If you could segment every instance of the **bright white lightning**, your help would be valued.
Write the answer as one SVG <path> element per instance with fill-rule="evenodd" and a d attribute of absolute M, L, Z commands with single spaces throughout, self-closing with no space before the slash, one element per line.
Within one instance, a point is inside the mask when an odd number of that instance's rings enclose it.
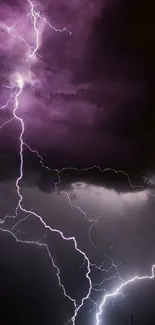
<path fill-rule="evenodd" d="M 33 25 L 36 35 L 36 44 L 34 49 L 30 55 L 29 57 L 30 59 L 37 53 L 38 55 L 39 44 L 40 46 L 39 41 L 39 32 L 37 28 L 37 22 L 38 18 L 42 19 L 45 23 L 46 24 L 52 29 L 56 32 L 65 32 L 65 31 L 69 33 L 71 36 L 72 32 L 65 27 L 62 28 L 64 29 L 58 29 L 51 25 L 48 21 L 45 16 L 40 15 L 40 12 L 37 12 L 34 8 L 34 4 L 31 2 L 33 1 L 27 0 L 30 5 L 31 9 L 31 16 L 33 20 Z"/>
<path fill-rule="evenodd" d="M 36 35 L 36 45 L 34 49 L 30 55 L 30 58 L 32 58 L 35 54 L 37 51 L 39 47 L 39 34 L 36 24 L 37 24 L 37 20 L 38 16 L 36 14 L 36 12 L 35 12 L 33 3 L 29 0 L 28 1 L 29 5 L 30 3 L 31 9 L 31 16 L 33 19 L 33 24 Z"/>
<path fill-rule="evenodd" d="M 111 298 L 113 298 L 120 294 L 122 289 L 128 285 L 130 284 L 138 281 L 150 279 L 150 280 L 154 279 L 155 275 L 154 271 L 155 267 L 155 263 L 153 266 L 152 264 L 152 271 L 150 277 L 149 275 L 143 276 L 136 276 L 132 278 L 127 280 L 127 281 L 122 283 L 114 292 L 105 294 L 102 301 L 99 306 L 99 310 L 96 314 L 95 321 L 95 325 L 97 325 L 101 324 L 101 316 L 103 312 L 103 308 L 107 301 L 108 300 Z M 103 325 L 103 322 L 102 323 Z"/>
<path fill-rule="evenodd" d="M 36 53 L 39 57 L 41 57 L 38 52 L 37 52 L 40 46 L 39 39 L 39 31 L 37 27 L 37 20 L 40 19 L 53 30 L 56 32 L 66 32 L 70 34 L 68 35 L 72 35 L 72 32 L 68 29 L 65 27 L 64 27 L 61 29 L 56 28 L 50 24 L 46 17 L 42 16 L 39 12 L 34 9 L 34 5 L 32 1 L 31 0 L 27 0 L 30 6 L 30 15 L 33 22 L 33 26 L 35 33 L 36 36 L 35 41 L 35 45 L 33 51 L 32 49 L 28 42 L 22 37 L 14 34 L 13 31 L 14 28 L 17 27 L 17 26 L 21 20 L 21 18 L 13 25 L 9 27 L 4 22 L 0 21 L 0 28 L 7 32 L 8 34 L 14 38 L 19 40 L 24 43 L 25 43 L 29 50 L 28 59 L 31 59 L 35 58 Z"/>

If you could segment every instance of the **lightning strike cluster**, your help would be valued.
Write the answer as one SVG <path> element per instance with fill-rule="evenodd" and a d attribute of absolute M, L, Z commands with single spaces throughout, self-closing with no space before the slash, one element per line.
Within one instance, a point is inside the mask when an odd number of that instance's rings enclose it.
<path fill-rule="evenodd" d="M 0 110 L 6 110 L 11 103 L 13 106 L 13 117 L 5 122 L 0 126 L 0 131 L 7 124 L 17 120 L 20 126 L 19 145 L 19 152 L 20 160 L 19 175 L 16 181 L 16 188 L 18 196 L 18 201 L 15 212 L 15 215 L 11 216 L 7 216 L 2 220 L 0 220 L 0 224 L 4 225 L 7 218 L 17 219 L 16 218 L 21 210 L 27 216 L 14 223 L 14 224 L 11 230 L 0 228 L 4 232 L 9 233 L 14 237 L 16 241 L 25 244 L 30 244 L 37 245 L 46 249 L 52 264 L 55 269 L 59 285 L 62 289 L 65 297 L 70 300 L 74 307 L 74 313 L 68 321 L 75 325 L 77 316 L 79 311 L 87 299 L 94 304 L 95 316 L 94 325 L 101 325 L 102 323 L 101 318 L 108 300 L 121 294 L 124 287 L 129 286 L 131 283 L 147 279 L 153 279 L 155 275 L 154 271 L 155 265 L 153 265 L 151 275 L 141 276 L 136 276 L 125 281 L 119 275 L 118 267 L 110 256 L 107 255 L 111 262 L 110 268 L 106 269 L 102 265 L 98 266 L 90 261 L 85 252 L 80 249 L 75 237 L 66 237 L 63 232 L 48 225 L 41 216 L 31 210 L 27 210 L 24 206 L 20 187 L 20 183 L 23 177 L 24 171 L 24 146 L 28 148 L 33 153 L 37 155 L 43 168 L 52 171 L 49 167 L 44 165 L 43 158 L 36 150 L 31 148 L 28 144 L 24 142 L 23 137 L 25 132 L 23 119 L 19 117 L 18 113 L 20 106 L 20 98 L 25 86 L 29 79 L 16 70 L 11 77 L 9 84 L 3 86 L 11 90 L 12 92 L 10 97 L 4 105 L 0 107 Z M 45 230 L 45 234 L 48 231 L 52 233 L 56 233 L 62 240 L 70 242 L 74 247 L 75 251 L 83 257 L 83 266 L 85 263 L 87 267 L 87 271 L 85 275 L 87 283 L 89 284 L 88 290 L 85 296 L 81 299 L 81 303 L 77 304 L 76 299 L 72 298 L 66 291 L 65 287 L 61 281 L 61 273 L 59 268 L 52 257 L 48 246 L 45 242 L 41 243 L 37 241 L 19 240 L 18 235 L 19 230 L 18 226 L 26 220 L 30 215 L 35 218 L 39 219 Z M 33 64 L 33 59 L 39 56 L 39 50 L 41 43 L 39 31 L 39 22 L 41 21 L 56 32 L 66 32 L 70 35 L 73 33 L 65 27 L 61 29 L 57 29 L 53 26 L 50 23 L 38 10 L 37 12 L 32 1 L 27 0 L 29 10 L 27 16 L 30 16 L 33 23 L 33 27 L 35 36 L 33 49 L 23 37 L 17 36 L 14 32 L 14 28 L 20 24 L 21 18 L 11 26 L 7 26 L 4 22 L 0 21 L 0 29 L 2 29 L 17 41 L 25 44 L 28 50 L 26 59 L 25 60 L 25 66 L 27 66 L 27 60 Z M 97 223 L 101 216 L 91 217 L 79 206 L 74 204 L 68 193 L 64 191 L 60 191 L 58 187 L 61 182 L 61 173 L 68 168 L 65 168 L 60 170 L 56 170 L 58 177 L 58 182 L 55 183 L 55 188 L 60 194 L 65 194 L 69 203 L 83 215 L 90 224 L 88 236 L 93 246 L 95 246 L 91 238 L 91 231 L 93 226 Z M 114 267 L 116 274 L 104 279 L 100 284 L 93 284 L 91 278 L 91 272 L 92 268 L 95 268 L 102 272 L 107 273 Z M 105 289 L 101 288 L 104 282 L 111 280 L 113 278 L 118 278 L 121 283 L 117 289 L 110 293 L 108 293 Z M 108 168 L 102 170 L 97 166 L 92 166 L 91 168 L 98 168 L 102 172 L 110 171 L 116 173 L 121 173 L 125 175 L 129 184 L 133 188 L 138 187 L 146 191 L 145 187 L 133 185 L 128 175 L 123 171 L 118 171 Z M 105 292 L 101 301 L 94 301 L 91 297 L 92 290 Z M 90 168 L 84 168 L 83 172 Z M 28 76 L 31 71 L 27 71 Z M 77 170 L 74 166 L 72 169 Z M 149 194 L 153 195 L 150 191 Z"/>

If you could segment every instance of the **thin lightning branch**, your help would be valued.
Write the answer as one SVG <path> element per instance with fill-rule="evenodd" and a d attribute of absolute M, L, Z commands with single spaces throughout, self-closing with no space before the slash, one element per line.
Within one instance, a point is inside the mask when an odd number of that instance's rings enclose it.
<path fill-rule="evenodd" d="M 58 189 L 58 187 L 61 183 L 61 178 L 60 174 L 64 171 L 70 170 L 79 171 L 87 171 L 93 169 L 98 169 L 103 173 L 108 171 L 112 172 L 116 174 L 120 174 L 124 175 L 127 179 L 128 183 L 132 190 L 133 189 L 138 189 L 142 190 L 146 192 L 152 196 L 155 196 L 155 194 L 150 192 L 148 189 L 141 185 L 134 185 L 131 181 L 129 176 L 125 171 L 121 170 L 117 170 L 110 168 L 101 169 L 100 167 L 96 165 L 82 169 L 78 169 L 74 167 L 68 167 L 60 169 L 61 170 L 55 169 L 51 169 L 43 163 L 43 157 L 39 154 L 37 150 L 32 149 L 29 145 L 24 142 L 24 144 L 31 152 L 36 154 L 40 161 L 41 166 L 46 169 L 50 171 L 56 171 L 58 176 L 58 181 L 59 182 L 55 183 L 55 189 L 61 194 L 62 194 L 66 195 L 69 203 L 72 207 L 78 209 L 84 216 L 87 220 L 88 221 L 92 223 L 89 229 L 88 235 L 93 246 L 95 247 L 94 243 L 92 242 L 90 234 L 93 227 L 97 224 L 99 219 L 100 219 L 100 216 L 93 218 L 94 217 L 89 217 L 85 211 L 79 206 L 73 203 L 72 200 L 69 195 L 66 191 L 62 191 Z"/>
<path fill-rule="evenodd" d="M 68 193 L 64 191 L 60 191 L 58 188 L 58 186 L 61 182 L 60 173 L 59 175 L 59 170 L 57 169 L 51 169 L 47 166 L 43 164 L 43 157 L 39 154 L 37 150 L 33 150 L 29 145 L 24 142 L 23 141 L 23 145 L 27 147 L 31 152 L 36 154 L 40 161 L 41 166 L 49 171 L 56 171 L 58 176 L 58 181 L 59 182 L 55 183 L 55 188 L 60 194 L 64 194 L 66 195 L 70 205 L 75 208 L 79 210 L 89 222 L 94 222 L 96 221 L 96 217 L 94 221 L 94 218 L 89 218 L 86 213 L 81 207 L 74 204 L 72 202 L 70 198 Z"/>
<path fill-rule="evenodd" d="M 13 98 L 16 94 L 16 92 L 12 93 L 10 98 L 7 102 L 7 103 L 1 106 L 0 109 L 0 110 L 4 110 L 4 109 L 8 108 L 9 104 L 12 100 Z M 15 118 L 16 117 L 12 117 L 12 118 L 6 121 L 0 126 L 0 130 L 7 124 L 11 123 Z"/>
<path fill-rule="evenodd" d="M 96 247 L 93 242 L 91 238 L 91 232 L 92 228 L 96 225 L 100 216 L 98 217 L 92 218 L 94 217 L 89 217 L 85 211 L 79 206 L 73 203 L 68 193 L 64 191 L 60 191 L 58 188 L 58 186 L 61 182 L 60 173 L 59 175 L 59 170 L 55 169 L 51 169 L 47 166 L 43 164 L 43 157 L 37 152 L 39 151 L 34 150 L 28 145 L 25 142 L 23 143 L 31 152 L 36 154 L 40 161 L 41 166 L 49 171 L 57 171 L 58 181 L 59 182 L 55 183 L 55 189 L 61 194 L 65 194 L 63 195 L 67 196 L 68 201 L 71 206 L 72 207 L 80 211 L 81 215 L 82 213 L 85 219 L 86 218 L 88 222 L 92 223 L 91 224 L 90 228 L 89 226 L 88 235 L 89 239 L 93 247 L 94 245 L 95 249 Z"/>
<path fill-rule="evenodd" d="M 100 220 L 100 216 L 97 217 L 97 219 L 96 217 L 94 221 L 91 220 L 92 224 L 89 228 L 88 233 L 89 240 L 94 248 L 97 248 L 93 241 L 91 237 L 91 232 L 94 226 L 95 228 L 96 225 L 99 221 Z"/>
<path fill-rule="evenodd" d="M 31 14 L 33 18 L 33 25 L 36 35 L 36 45 L 33 51 L 30 56 L 30 58 L 34 56 L 37 51 L 39 47 L 39 33 L 36 25 L 37 23 L 37 16 L 35 10 L 34 12 L 34 7 L 33 3 L 29 0 L 28 1 L 29 5 L 30 3 L 31 9 Z"/>
<path fill-rule="evenodd" d="M 58 170 L 59 173 L 69 170 L 80 171 L 84 172 L 87 171 L 94 169 L 98 169 L 101 173 L 109 172 L 109 171 L 114 173 L 116 174 L 120 174 L 124 175 L 127 179 L 127 181 L 131 189 L 139 189 L 145 191 L 149 194 L 153 196 L 155 196 L 155 194 L 153 194 L 146 188 L 142 185 L 133 184 L 130 178 L 129 174 L 122 170 L 118 170 L 108 167 L 103 169 L 96 165 L 94 165 L 92 166 L 80 169 L 73 167 L 66 167 Z"/>
<path fill-rule="evenodd" d="M 115 268 L 116 269 L 117 277 L 119 277 L 118 266 L 120 265 L 116 265 L 111 257 L 105 253 L 103 254 L 106 255 L 111 261 L 111 266 L 107 269 L 106 269 L 103 267 L 104 263 L 104 262 L 99 266 L 95 265 L 97 264 L 90 263 L 92 267 L 94 267 L 98 270 L 102 272 L 106 272 L 107 273 L 113 268 Z M 104 279 L 100 284 L 95 284 L 93 285 L 100 286 L 104 283 Z M 120 277 L 121 281 L 124 281 L 121 279 Z"/>
<path fill-rule="evenodd" d="M 118 279 L 119 278 L 120 279 L 118 276 L 114 275 L 112 276 L 111 276 L 107 278 L 105 278 L 99 285 L 98 283 L 99 286 L 104 283 L 109 282 L 113 279 Z M 105 288 L 97 288 L 93 287 L 92 290 L 94 291 L 101 292 L 105 291 Z M 120 281 L 123 282 L 125 281 Z"/>
<path fill-rule="evenodd" d="M 18 39 L 23 42 L 28 46 L 29 49 L 30 47 L 28 43 L 27 43 L 25 39 L 20 36 L 17 36 L 12 33 L 12 30 L 15 26 L 16 28 L 17 23 L 10 27 L 7 26 L 7 25 L 0 21 L 0 28 L 1 28 L 7 32 L 10 36 L 16 39 Z"/>
<path fill-rule="evenodd" d="M 72 32 L 65 27 L 62 28 L 64 29 L 58 29 L 51 25 L 44 16 L 40 15 L 40 12 L 37 12 L 34 8 L 34 4 L 29 0 L 28 1 L 29 5 L 30 3 L 31 11 L 31 16 L 33 19 L 33 25 L 36 35 L 36 45 L 29 58 L 31 58 L 37 53 L 39 46 L 39 32 L 37 28 L 37 19 L 39 18 L 43 20 L 48 26 L 56 32 L 65 32 L 65 31 L 69 33 L 71 36 Z"/>
<path fill-rule="evenodd" d="M 68 298 L 74 305 L 76 309 L 76 301 L 73 299 L 69 297 L 71 296 L 67 295 L 67 294 L 64 286 L 62 285 L 60 277 L 60 271 L 58 267 L 55 263 L 53 257 L 51 255 L 48 245 L 44 243 L 40 243 L 37 241 L 21 240 L 17 238 L 16 234 L 11 231 L 3 229 L 1 229 L 1 231 L 8 233 L 14 237 L 17 242 L 25 244 L 30 244 L 35 245 L 46 248 L 46 249 L 48 253 L 48 255 L 51 261 L 53 266 L 56 270 L 56 273 L 58 280 L 59 285 L 62 289 L 65 297 Z"/>
<path fill-rule="evenodd" d="M 52 29 L 56 32 L 62 32 L 66 31 L 67 32 L 71 35 L 72 35 L 72 32 L 68 29 L 65 27 L 62 28 L 64 29 L 58 29 L 53 26 L 48 22 L 46 18 L 40 15 L 40 13 L 38 13 L 38 17 L 39 17 L 44 20 L 45 23 Z"/>
<path fill-rule="evenodd" d="M 37 22 L 38 18 L 39 18 L 45 22 L 48 26 L 56 32 L 68 32 L 71 36 L 72 34 L 72 32 L 64 26 L 62 29 L 58 29 L 53 26 L 48 22 L 47 18 L 41 15 L 40 16 L 40 12 L 38 12 L 34 9 L 34 5 L 31 0 L 27 0 L 30 6 L 31 16 L 31 17 L 33 20 L 33 26 L 36 36 L 35 46 L 32 52 L 31 46 L 28 43 L 23 37 L 19 36 L 16 35 L 12 33 L 12 30 L 18 25 L 21 20 L 20 18 L 13 26 L 8 27 L 4 22 L 0 21 L 0 28 L 4 30 L 11 36 L 16 39 L 18 39 L 26 44 L 30 51 L 29 59 L 33 59 L 31 58 L 34 57 L 35 54 L 38 54 L 38 56 L 42 58 L 37 52 L 39 48 L 40 44 L 39 43 L 39 31 L 37 28 Z"/>
<path fill-rule="evenodd" d="M 10 98 L 7 102 L 7 103 L 1 106 L 0 109 L 1 110 L 3 110 L 8 107 L 9 104 L 12 100 L 16 93 L 17 92 L 15 92 L 11 94 Z"/>
<path fill-rule="evenodd" d="M 43 164 L 43 157 L 35 150 L 31 149 L 31 147 L 24 142 L 23 141 L 23 145 L 27 147 L 31 152 L 36 154 L 40 161 L 41 166 L 46 169 L 50 171 L 52 170 L 47 166 Z"/>
<path fill-rule="evenodd" d="M 100 216 L 93 218 L 95 217 L 89 217 L 85 211 L 79 206 L 73 203 L 69 195 L 66 191 L 63 191 L 59 190 L 58 186 L 61 182 L 61 180 L 59 170 L 55 169 L 50 169 L 48 166 L 44 165 L 43 161 L 43 157 L 37 152 L 39 151 L 34 150 L 28 145 L 24 142 L 23 141 L 23 145 L 27 147 L 30 151 L 31 152 L 36 154 L 39 159 L 41 166 L 49 171 L 57 171 L 58 181 L 59 182 L 55 183 L 55 190 L 56 190 L 62 195 L 64 194 L 67 198 L 68 201 L 72 208 L 74 208 L 80 211 L 80 212 L 84 217 L 87 221 L 91 223 L 91 226 L 89 227 L 88 234 L 89 239 L 93 247 L 96 248 L 95 244 L 94 244 L 92 239 L 91 236 L 91 232 L 93 227 L 97 224 L 99 219 L 100 219 Z"/>
<path fill-rule="evenodd" d="M 27 220 L 30 215 L 29 213 L 27 216 L 21 219 L 15 224 L 14 225 L 11 229 L 11 233 L 18 225 L 19 227 L 20 223 L 22 223 L 22 222 Z"/>
<path fill-rule="evenodd" d="M 133 184 L 130 178 L 129 174 L 122 170 L 117 170 L 109 167 L 104 169 L 102 169 L 98 166 L 97 165 L 93 165 L 93 166 L 80 169 L 73 167 L 67 167 L 60 169 L 51 169 L 43 163 L 43 157 L 39 154 L 37 150 L 32 149 L 30 146 L 25 143 L 23 144 L 28 147 L 28 148 L 31 152 L 36 154 L 40 161 L 40 163 L 42 166 L 50 171 L 56 171 L 58 174 L 59 181 L 55 184 L 58 186 L 61 182 L 60 173 L 62 173 L 64 171 L 72 170 L 77 171 L 81 171 L 83 172 L 88 171 L 94 169 L 98 169 L 101 173 L 110 172 L 117 174 L 121 174 L 125 176 L 130 187 L 134 190 L 134 189 L 138 189 L 142 190 L 146 192 L 152 196 L 155 196 L 155 195 L 142 185 Z M 62 192 L 64 193 L 68 195 L 66 192 Z M 84 210 L 83 212 L 85 213 Z"/>
<path fill-rule="evenodd" d="M 0 130 L 6 125 L 12 122 L 15 118 L 14 117 L 12 118 L 11 119 L 6 121 L 0 126 Z"/>
<path fill-rule="evenodd" d="M 95 301 L 94 303 L 94 300 L 90 298 L 89 299 L 92 304 L 93 304 L 93 308 L 89 310 L 89 313 L 93 312 L 96 308 L 97 311 L 98 306 L 100 303 L 100 301 Z M 105 291 L 106 293 L 106 290 Z"/>
<path fill-rule="evenodd" d="M 16 234 L 19 233 L 23 235 L 28 235 L 28 233 L 26 232 L 21 231 L 18 229 L 17 229 L 14 234 L 14 235 L 18 235 Z"/>
<path fill-rule="evenodd" d="M 103 288 L 97 288 L 100 287 L 106 282 L 108 282 L 113 279 L 118 279 L 122 282 L 124 283 L 124 281 L 120 276 L 118 268 L 118 266 L 121 264 L 117 265 L 115 264 L 113 259 L 108 255 L 105 252 L 104 255 L 108 257 L 108 258 L 111 262 L 111 266 L 107 269 L 106 270 L 103 266 L 104 263 L 103 262 L 100 266 L 96 266 L 96 264 L 92 264 L 90 265 L 96 268 L 100 271 L 106 273 L 108 273 L 114 268 L 116 272 L 116 275 L 113 275 L 107 278 L 103 278 L 105 279 L 100 282 L 102 283 L 97 284 L 93 284 L 93 286 L 92 290 L 97 291 L 105 291 L 105 289 Z"/>

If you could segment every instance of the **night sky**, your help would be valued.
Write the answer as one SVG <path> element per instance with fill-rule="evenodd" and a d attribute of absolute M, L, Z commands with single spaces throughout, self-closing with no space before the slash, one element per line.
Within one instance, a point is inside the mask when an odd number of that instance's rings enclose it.
<path fill-rule="evenodd" d="M 47 0 L 43 2 L 26 0 L 0 1 L 0 208 L 0 324 L 42 325 L 126 325 L 155 324 L 155 283 L 154 274 L 155 254 L 155 153 L 154 149 L 155 139 L 155 3 L 150 0 L 146 2 L 137 0 Z"/>

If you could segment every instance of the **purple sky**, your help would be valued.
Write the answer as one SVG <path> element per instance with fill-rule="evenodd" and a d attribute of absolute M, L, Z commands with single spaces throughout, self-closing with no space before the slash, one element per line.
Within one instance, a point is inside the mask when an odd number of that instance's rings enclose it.
<path fill-rule="evenodd" d="M 56 163 L 62 166 L 73 166 L 77 165 L 86 166 L 96 164 L 128 168 L 129 159 L 135 167 L 141 162 L 142 168 L 146 161 L 146 155 L 150 154 L 154 137 L 153 132 L 148 132 L 148 122 L 152 113 L 152 91 L 149 85 L 152 81 L 153 71 L 151 46 L 149 41 L 143 42 L 138 37 L 143 29 L 140 15 L 136 25 L 137 17 L 133 15 L 135 9 L 131 3 L 122 4 L 121 1 L 112 1 L 109 6 L 108 1 L 101 1 L 61 1 L 43 4 L 35 3 L 35 10 L 40 12 L 54 28 L 61 29 L 65 28 L 72 32 L 56 32 L 47 25 L 43 19 L 38 19 L 37 26 L 39 33 L 39 44 L 38 53 L 42 58 L 37 55 L 32 59 L 28 60 L 28 46 L 22 41 L 21 36 L 33 49 L 35 45 L 35 34 L 30 14 L 30 6 L 28 2 L 1 4 L 0 20 L 9 26 L 19 22 L 12 32 L 17 38 L 9 36 L 2 27 L 0 31 L 1 51 L 1 84 L 7 84 L 14 80 L 16 73 L 20 74 L 25 82 L 25 88 L 20 98 L 19 115 L 24 118 L 25 126 L 25 141 L 33 147 L 40 150 L 53 158 L 57 151 Z M 2 131 L 3 141 L 1 145 L 3 148 L 15 146 L 17 127 L 14 122 Z M 5 103 L 11 91 L 1 86 L 1 103 Z M 2 122 L 6 117 L 2 113 Z"/>

